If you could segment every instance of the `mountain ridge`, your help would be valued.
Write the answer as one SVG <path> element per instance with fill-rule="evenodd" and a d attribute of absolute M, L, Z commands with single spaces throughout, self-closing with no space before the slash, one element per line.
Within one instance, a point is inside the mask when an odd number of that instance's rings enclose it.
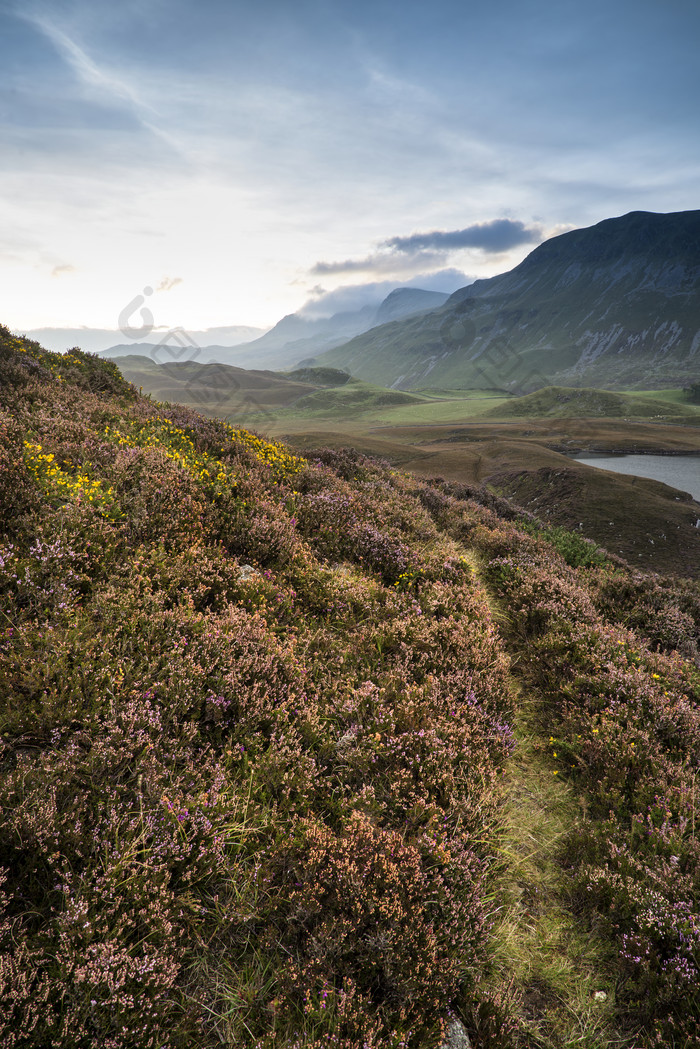
<path fill-rule="evenodd" d="M 441 309 L 374 329 L 319 357 L 319 363 L 342 367 L 367 380 L 398 388 L 491 386 L 521 393 L 546 385 L 634 385 L 682 384 L 697 374 L 700 345 L 700 210 L 663 215 L 639 211 L 557 236 L 536 247 L 514 270 L 476 282 L 453 293 Z"/>
<path fill-rule="evenodd" d="M 353 310 L 343 310 L 327 316 L 306 315 L 303 311 L 283 316 L 273 327 L 251 340 L 237 342 L 234 346 L 228 343 L 200 344 L 195 336 L 204 334 L 183 332 L 180 341 L 175 331 L 172 342 L 119 343 L 100 350 L 100 356 L 111 358 L 130 355 L 134 353 L 151 356 L 160 363 L 196 360 L 201 363 L 217 363 L 246 368 L 287 368 L 308 363 L 307 356 L 325 352 L 389 319 L 415 315 L 443 304 L 449 297 L 447 293 L 429 291 L 419 288 L 394 288 L 378 305 L 368 302 Z M 222 332 L 227 329 L 211 329 L 212 332 Z"/>
<path fill-rule="evenodd" d="M 21 331 L 24 337 L 36 341 L 49 350 L 59 353 L 79 345 L 86 352 L 96 353 L 102 356 L 112 356 L 111 352 L 116 346 L 115 340 L 121 338 L 123 333 L 118 329 L 92 328 L 85 326 L 76 327 L 43 327 Z M 189 331 L 185 334 L 196 344 L 201 343 L 216 344 L 229 349 L 244 342 L 248 342 L 264 334 L 266 329 L 247 325 L 229 325 Z M 139 348 L 143 349 L 146 344 L 141 341 L 128 343 L 131 349 Z M 167 333 L 159 327 L 154 333 L 156 338 L 161 338 Z M 19 335 L 19 329 L 14 330 Z"/>

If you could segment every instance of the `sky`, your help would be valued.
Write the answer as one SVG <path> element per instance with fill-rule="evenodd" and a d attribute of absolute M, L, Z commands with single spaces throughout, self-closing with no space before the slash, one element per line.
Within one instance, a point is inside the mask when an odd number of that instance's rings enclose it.
<path fill-rule="evenodd" d="M 145 303 L 157 328 L 203 329 L 229 325 L 271 326 L 285 314 L 300 310 L 316 315 L 381 297 L 398 284 L 447 291 L 512 268 L 545 238 L 635 210 L 670 212 L 700 208 L 700 61 L 700 4 L 695 0 L 437 0 L 85 0 L 0 0 L 0 321 L 17 330 L 65 326 L 115 328 Z"/>

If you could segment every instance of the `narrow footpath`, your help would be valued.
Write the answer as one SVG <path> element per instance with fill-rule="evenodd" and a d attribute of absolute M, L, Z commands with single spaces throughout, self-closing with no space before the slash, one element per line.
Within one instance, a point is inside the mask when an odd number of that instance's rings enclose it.
<path fill-rule="evenodd" d="M 493 931 L 494 983 L 501 987 L 510 985 L 521 1000 L 521 1030 L 518 1049 L 623 1049 L 631 1044 L 615 1030 L 613 978 L 607 970 L 602 949 L 586 931 L 578 928 L 574 916 L 567 910 L 565 876 L 559 859 L 565 838 L 574 822 L 584 815 L 580 800 L 555 767 L 556 741 L 544 723 L 537 697 L 525 691 L 518 679 L 518 648 L 507 636 L 507 610 L 499 607 L 481 578 L 479 556 L 471 550 L 466 554 L 485 593 L 512 664 L 511 678 L 516 710 L 514 728 L 516 747 L 502 780 L 503 829 L 499 849 L 501 862 L 497 877 L 500 908 Z"/>

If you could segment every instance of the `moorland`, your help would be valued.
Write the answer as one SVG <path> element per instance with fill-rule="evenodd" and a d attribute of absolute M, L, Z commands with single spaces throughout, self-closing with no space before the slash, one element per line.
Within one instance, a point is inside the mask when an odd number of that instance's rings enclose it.
<path fill-rule="evenodd" d="M 700 590 L 689 558 L 650 570 L 555 519 L 560 474 L 589 475 L 561 452 L 587 440 L 697 452 L 700 430 L 672 393 L 667 418 L 599 416 L 490 416 L 512 398 L 478 397 L 483 411 L 466 416 L 456 395 L 411 394 L 408 401 L 377 403 L 386 393 L 318 374 L 307 405 L 244 397 L 246 427 L 195 410 L 140 394 L 111 363 L 77 350 L 57 355 L 2 328 L 0 335 L 0 795 L 0 1032 L 3 1046 L 102 1049 L 261 1046 L 277 1049 L 427 1049 L 466 1033 L 477 1049 L 690 1048 L 700 1041 L 700 857 L 696 821 L 700 726 Z M 664 485 L 631 485 L 625 496 L 647 514 L 694 509 Z M 532 514 L 516 478 L 551 471 L 553 495 Z M 252 431 L 254 411 L 296 445 Z M 356 401 L 324 415 L 323 388 Z M 284 378 L 308 387 L 309 374 Z"/>
<path fill-rule="evenodd" d="M 628 391 L 550 387 L 519 397 L 503 390 L 401 391 L 374 386 L 336 369 L 311 366 L 289 372 L 251 371 L 219 364 L 156 364 L 149 358 L 133 355 L 114 359 L 124 376 L 156 399 L 186 403 L 208 415 L 241 422 L 303 450 L 320 444 L 338 448 L 349 446 L 418 475 L 487 486 L 558 525 L 578 531 L 641 567 L 696 576 L 700 573 L 700 507 L 688 495 L 662 483 L 591 468 L 571 458 L 580 452 L 700 455 L 700 406 L 692 404 L 682 388 Z"/>

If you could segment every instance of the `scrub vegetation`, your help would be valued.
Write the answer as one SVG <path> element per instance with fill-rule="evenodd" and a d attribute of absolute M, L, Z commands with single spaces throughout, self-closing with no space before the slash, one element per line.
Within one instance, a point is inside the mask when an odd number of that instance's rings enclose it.
<path fill-rule="evenodd" d="M 421 1049 L 440 1045 L 456 1016 L 479 1049 L 694 1046 L 700 1037 L 700 859 L 696 833 L 696 776 L 700 755 L 700 590 L 694 581 L 641 573 L 579 536 L 548 525 L 480 487 L 410 476 L 346 448 L 297 451 L 236 426 L 140 396 L 113 364 L 77 350 L 61 357 L 0 328 L 0 1043 L 10 1049 L 173 1049 L 227 1045 L 293 1049 Z"/>

